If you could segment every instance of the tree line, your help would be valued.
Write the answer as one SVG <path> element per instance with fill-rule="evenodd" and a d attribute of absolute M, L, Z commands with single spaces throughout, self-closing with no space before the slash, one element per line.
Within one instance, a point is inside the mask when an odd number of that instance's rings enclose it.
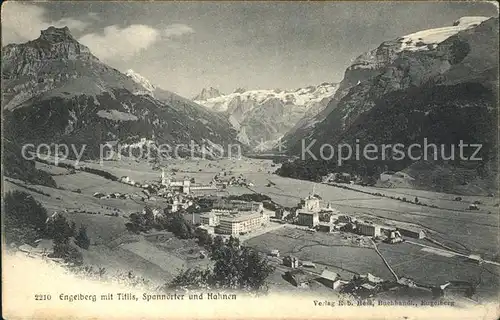
<path fill-rule="evenodd" d="M 266 279 L 274 270 L 263 255 L 255 250 L 241 245 L 238 238 L 231 237 L 225 241 L 221 236 L 211 237 L 208 233 L 201 231 L 198 236 L 198 244 L 209 250 L 210 258 L 214 263 L 212 268 L 200 269 L 202 268 L 191 268 L 184 270 L 173 279 L 166 287 L 167 290 L 175 289 L 192 290 L 214 289 L 241 290 L 251 292 L 264 292 L 268 290 L 267 286 Z"/>
<path fill-rule="evenodd" d="M 6 244 L 34 244 L 37 239 L 52 239 L 54 242 L 53 252 L 49 256 L 56 258 L 62 258 L 66 261 L 78 264 L 83 263 L 83 259 L 81 254 L 77 248 L 73 245 L 71 239 L 79 247 L 83 249 L 88 249 L 90 245 L 90 239 L 87 233 L 87 228 L 82 224 L 77 230 L 76 223 L 68 221 L 64 215 L 57 213 L 49 217 L 45 208 L 29 194 L 25 192 L 15 190 L 11 192 L 6 193 L 4 199 L 4 233 Z"/>

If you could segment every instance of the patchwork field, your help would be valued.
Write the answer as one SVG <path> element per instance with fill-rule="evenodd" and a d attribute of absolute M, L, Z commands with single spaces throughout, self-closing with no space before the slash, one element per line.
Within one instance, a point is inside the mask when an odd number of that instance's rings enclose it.
<path fill-rule="evenodd" d="M 306 231 L 293 228 L 286 227 L 251 239 L 245 242 L 245 245 L 255 248 L 260 251 L 267 252 L 272 249 L 279 249 L 282 256 L 289 255 L 293 255 L 297 257 L 301 260 L 308 260 L 321 265 L 344 269 L 349 273 L 362 274 L 371 273 L 379 277 L 386 279 L 392 279 L 392 275 L 386 267 L 371 245 L 367 242 L 359 246 L 353 239 L 357 237 L 351 237 L 351 239 L 343 239 L 340 234 L 328 234 L 316 233 L 312 234 Z"/>
<path fill-rule="evenodd" d="M 499 254 L 500 240 L 498 236 L 498 227 L 500 223 L 500 218 L 498 214 L 498 208 L 491 208 L 491 215 L 484 211 L 458 211 L 432 208 L 371 195 L 323 184 L 319 184 L 308 181 L 290 179 L 264 173 L 249 173 L 248 175 L 256 185 L 250 188 L 253 192 L 266 194 L 279 204 L 286 206 L 295 206 L 304 197 L 313 191 L 323 198 L 323 206 L 329 203 L 334 207 L 344 213 L 360 217 L 365 217 L 387 223 L 400 221 L 420 226 L 434 234 L 442 240 L 447 241 L 449 245 L 454 245 L 460 248 L 494 257 Z M 483 201 L 494 201 L 487 197 L 477 197 Z M 409 193 L 421 194 L 423 191 L 408 190 Z M 446 194 L 437 194 L 436 201 L 442 198 Z M 432 192 L 424 192 L 427 197 L 431 196 Z M 469 196 L 467 201 L 472 201 L 474 197 Z M 269 181 L 276 185 L 267 186 Z M 371 191 L 382 193 L 379 189 Z"/>
<path fill-rule="evenodd" d="M 81 250 L 84 258 L 84 263 L 98 268 L 106 268 L 106 273 L 113 275 L 125 275 L 130 271 L 158 285 L 161 285 L 172 279 L 173 275 L 172 273 L 163 269 L 159 266 L 128 250 L 120 247 L 112 248 L 112 249 L 105 245 L 99 245 L 95 246 L 91 246 L 89 250 Z"/>
<path fill-rule="evenodd" d="M 474 283 L 480 283 L 478 290 L 479 294 L 485 296 L 498 293 L 498 287 L 500 284 L 500 267 L 488 264 L 479 265 L 473 262 L 467 260 L 467 258 L 456 255 L 444 254 L 438 250 L 426 250 L 422 247 L 407 243 L 402 243 L 394 245 L 382 243 L 378 245 L 379 250 L 394 270 L 397 275 L 414 279 L 418 283 L 430 285 L 438 285 L 446 283 L 448 281 L 466 281 Z"/>
<path fill-rule="evenodd" d="M 350 188 L 356 189 L 365 192 L 377 192 L 389 196 L 399 197 L 401 198 L 405 197 L 410 200 L 414 200 L 418 196 L 419 201 L 431 205 L 433 204 L 445 209 L 456 210 L 467 210 L 470 204 L 474 203 L 475 201 L 479 201 L 480 203 L 479 207 L 481 212 L 496 211 L 494 205 L 499 203 L 499 198 L 482 196 L 469 196 L 444 193 L 421 190 L 414 189 L 392 188 L 387 188 L 353 185 L 346 185 Z M 460 201 L 456 201 L 457 196 L 463 199 Z"/>
<path fill-rule="evenodd" d="M 76 172 L 76 174 L 56 176 L 53 177 L 56 182 L 58 187 L 73 191 L 79 189 L 82 193 L 91 194 L 98 192 L 106 194 L 115 193 L 140 194 L 142 189 L 119 182 L 109 180 L 93 174 L 85 172 Z"/>

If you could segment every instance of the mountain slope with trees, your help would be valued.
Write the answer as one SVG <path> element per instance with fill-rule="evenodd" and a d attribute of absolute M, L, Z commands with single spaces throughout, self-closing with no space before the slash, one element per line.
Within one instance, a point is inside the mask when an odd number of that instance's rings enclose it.
<path fill-rule="evenodd" d="M 485 185 L 491 189 L 495 184 L 497 173 L 495 163 L 498 151 L 498 139 L 496 133 L 498 105 L 498 18 L 484 19 L 477 18 L 438 43 L 425 43 L 422 37 L 412 47 L 408 36 L 384 43 L 377 49 L 358 58 L 352 66 L 347 69 L 346 75 L 329 107 L 330 112 L 325 119 L 304 135 L 295 136 L 287 142 L 292 154 L 301 154 L 301 139 L 305 139 L 306 146 L 314 139 L 318 140 L 311 149 L 312 153 L 318 155 L 320 146 L 325 143 L 335 145 L 346 143 L 354 146 L 358 140 L 361 148 L 370 142 L 377 145 L 401 143 L 407 147 L 414 143 L 423 144 L 424 137 L 430 143 L 447 145 L 445 155 L 449 156 L 451 145 L 455 145 L 455 161 L 432 161 L 425 171 L 434 172 L 432 167 L 440 166 L 463 169 L 468 172 L 454 178 L 445 186 L 437 182 L 428 184 L 429 179 L 423 171 L 416 172 L 419 162 L 411 159 L 378 161 L 365 159 L 345 161 L 340 169 L 335 158 L 330 161 L 318 161 L 307 159 L 283 166 L 279 173 L 286 176 L 293 176 L 309 179 L 320 179 L 321 175 L 334 171 L 343 171 L 372 176 L 376 175 L 388 169 L 393 171 L 410 170 L 426 183 L 414 182 L 421 187 L 450 192 L 459 184 L 466 184 L 477 180 L 488 179 Z M 483 144 L 482 150 L 477 155 L 482 161 L 459 161 L 458 144 L 461 139 L 468 144 Z M 469 149 L 468 157 L 476 149 Z M 306 172 L 300 166 L 309 167 Z"/>
<path fill-rule="evenodd" d="M 103 63 L 91 53 L 89 49 L 74 39 L 67 27 L 61 28 L 50 27 L 42 32 L 38 39 L 21 44 L 9 44 L 2 49 L 2 102 L 6 131 L 20 143 L 61 143 L 87 146 L 85 157 L 96 158 L 99 144 L 109 142 L 118 143 L 128 146 L 146 141 L 155 144 L 189 144 L 191 140 L 200 145 L 206 140 L 223 145 L 236 141 L 236 132 L 226 119 L 199 106 L 188 100 L 163 90 L 153 94 L 135 79 Z"/>

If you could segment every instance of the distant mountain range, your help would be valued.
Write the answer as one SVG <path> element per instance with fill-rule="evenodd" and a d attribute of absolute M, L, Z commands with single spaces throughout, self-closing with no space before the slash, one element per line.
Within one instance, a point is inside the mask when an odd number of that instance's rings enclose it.
<path fill-rule="evenodd" d="M 299 122 L 303 122 L 315 116 L 324 109 L 337 90 L 337 84 L 331 83 L 323 83 L 317 86 L 311 86 L 294 90 L 248 90 L 240 88 L 229 94 L 224 94 L 213 88 L 203 89 L 201 93 L 194 98 L 195 102 L 225 116 L 239 133 L 238 137 L 240 141 L 253 147 L 258 151 L 264 151 L 261 149 L 270 149 L 279 139 Z"/>
<path fill-rule="evenodd" d="M 480 155 L 484 160 L 479 162 L 441 161 L 395 161 L 349 161 L 341 168 L 337 168 L 335 159 L 326 162 L 310 160 L 285 165 L 279 174 L 310 179 L 316 179 L 331 171 L 351 171 L 361 174 L 375 175 L 388 168 L 392 170 L 405 170 L 418 178 L 415 183 L 425 185 L 441 191 L 454 189 L 458 185 L 465 186 L 481 178 L 492 178 L 488 187 L 493 187 L 497 175 L 495 161 L 498 150 L 497 130 L 498 94 L 498 18 L 476 17 L 463 17 L 451 26 L 421 31 L 384 42 L 376 48 L 360 56 L 348 67 L 336 93 L 324 110 L 309 121 L 297 126 L 285 135 L 284 140 L 290 155 L 301 155 L 303 138 L 307 141 L 318 140 L 312 150 L 318 154 L 318 148 L 324 143 L 335 145 L 339 143 L 355 144 L 356 139 L 362 143 L 389 144 L 401 143 L 407 146 L 413 143 L 421 143 L 425 137 L 432 143 L 449 145 L 458 144 L 459 140 L 484 144 Z"/>
<path fill-rule="evenodd" d="M 17 156 L 23 143 L 62 143 L 88 146 L 84 158 L 95 158 L 99 152 L 99 145 L 107 142 L 124 146 L 202 143 L 207 141 L 222 144 L 240 142 L 258 151 L 271 150 L 279 139 L 283 139 L 288 155 L 301 155 L 302 139 L 317 141 L 311 151 L 316 154 L 322 143 L 332 144 L 347 143 L 404 144 L 421 143 L 424 138 L 435 144 L 454 145 L 461 140 L 471 143 L 480 143 L 484 146 L 478 156 L 484 160 L 478 162 L 448 161 L 364 161 L 348 161 L 339 169 L 334 158 L 329 161 L 300 160 L 285 163 L 277 173 L 290 177 L 316 180 L 333 171 L 345 171 L 372 177 L 385 170 L 404 171 L 414 177 L 416 185 L 441 191 L 455 191 L 476 186 L 478 190 L 495 190 L 498 175 L 496 165 L 498 150 L 497 124 L 498 116 L 498 18 L 465 17 L 446 27 L 421 31 L 384 42 L 374 49 L 357 57 L 346 70 L 343 80 L 338 84 L 328 83 L 292 90 L 247 90 L 242 87 L 227 95 L 214 88 L 203 89 L 192 101 L 161 88 L 132 70 L 123 73 L 103 63 L 73 37 L 68 28 L 51 27 L 42 31 L 39 38 L 22 44 L 10 44 L 2 48 L 2 77 L 3 137 L 6 142 L 4 170 L 12 175 L 52 185 L 54 181 Z"/>
<path fill-rule="evenodd" d="M 9 44 L 2 49 L 2 105 L 4 109 L 5 127 L 5 134 L 11 137 L 15 137 L 16 143 L 72 143 L 78 145 L 87 144 L 88 157 L 95 157 L 99 144 L 109 142 L 131 145 L 139 143 L 164 144 L 189 144 L 191 140 L 199 144 L 206 140 L 222 144 L 236 141 L 236 132 L 226 118 L 219 114 L 211 112 L 191 101 L 153 85 L 143 77 L 130 70 L 125 74 L 103 63 L 73 37 L 67 27 L 61 28 L 50 27 L 42 32 L 38 39 L 21 44 Z"/>

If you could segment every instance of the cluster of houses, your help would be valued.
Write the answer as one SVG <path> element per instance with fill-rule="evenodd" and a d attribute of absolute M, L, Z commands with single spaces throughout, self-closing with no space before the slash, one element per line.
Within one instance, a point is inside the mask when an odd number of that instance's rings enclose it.
<path fill-rule="evenodd" d="M 398 290 L 402 290 L 407 294 L 412 292 L 421 297 L 425 296 L 430 299 L 441 298 L 447 295 L 447 291 L 453 295 L 466 293 L 464 295 L 470 298 L 474 293 L 474 284 L 467 281 L 449 281 L 441 285 L 425 285 L 416 283 L 414 280 L 403 277 L 395 281 L 389 281 L 369 273 L 365 274 L 355 274 L 351 279 L 347 280 L 342 279 L 338 273 L 325 269 L 320 273 L 309 272 L 305 269 L 298 269 L 299 261 L 289 257 L 285 257 L 282 262 L 292 269 L 285 272 L 284 279 L 293 285 L 300 288 L 308 288 L 315 282 L 319 283 L 330 289 L 338 291 L 340 293 L 349 295 L 360 301 L 371 298 L 382 293 L 388 293 L 390 298 L 390 292 L 395 292 L 395 296 L 399 296 Z"/>
<path fill-rule="evenodd" d="M 330 173 L 322 177 L 322 182 L 325 183 L 334 183 L 332 182 L 341 183 L 347 183 L 354 184 L 355 182 L 358 178 L 355 176 L 348 173 Z"/>
<path fill-rule="evenodd" d="M 121 182 L 132 186 L 141 187 L 141 185 L 130 178 L 131 177 L 126 176 L 122 176 L 119 181 Z"/>
<path fill-rule="evenodd" d="M 190 207 L 193 203 L 193 199 L 190 195 L 193 190 L 217 190 L 223 187 L 214 181 L 206 185 L 194 183 L 194 179 L 186 177 L 177 180 L 167 175 L 163 168 L 160 182 L 144 183 L 143 184 L 136 182 L 127 176 L 122 176 L 119 181 L 126 184 L 140 188 L 142 188 L 142 192 L 139 194 L 132 194 L 134 195 L 115 193 L 111 194 L 95 193 L 93 197 L 102 198 L 116 198 L 123 199 L 138 198 L 141 200 L 146 200 L 155 201 L 157 197 L 168 199 L 169 202 L 168 209 L 174 212 Z"/>
<path fill-rule="evenodd" d="M 414 181 L 415 179 L 406 173 L 401 171 L 396 172 L 392 171 L 386 171 L 382 173 L 381 173 L 379 177 L 379 178 L 381 182 L 394 181 Z"/>
<path fill-rule="evenodd" d="M 173 213 L 177 212 L 181 210 L 185 210 L 189 208 L 194 205 L 194 200 L 190 197 L 183 194 L 168 194 L 167 197 L 168 198 L 167 205 L 166 209 L 170 212 L 174 212 Z"/>
<path fill-rule="evenodd" d="M 354 175 L 349 173 L 341 172 L 334 173 L 330 173 L 322 177 L 322 183 L 348 183 L 353 184 L 361 181 L 359 176 Z M 415 179 L 406 173 L 401 171 L 397 172 L 391 171 L 385 171 L 379 175 L 379 179 L 381 182 L 410 181 L 414 181 Z"/>
<path fill-rule="evenodd" d="M 229 186 L 239 186 L 250 187 L 254 186 L 254 184 L 246 179 L 246 177 L 245 179 L 241 173 L 238 177 L 232 176 L 226 179 L 225 177 L 220 177 L 220 175 L 216 175 L 213 180 L 214 181 L 219 184 L 220 184 L 225 188 Z"/>
<path fill-rule="evenodd" d="M 92 195 L 96 198 L 103 199 L 129 199 L 133 197 L 129 194 L 117 193 L 119 192 L 114 193 L 106 194 L 100 192 L 96 192 Z"/>
<path fill-rule="evenodd" d="M 268 224 L 270 219 L 269 210 L 264 210 L 262 202 L 249 202 L 234 200 L 228 200 L 218 199 L 211 207 L 209 212 L 202 213 L 200 216 L 200 228 L 206 230 L 211 234 L 215 233 L 229 235 L 240 235 L 248 233 L 258 229 Z M 161 178 L 160 182 L 140 185 L 128 177 L 124 176 L 119 180 L 123 183 L 141 187 L 143 199 L 155 200 L 155 196 L 167 199 L 167 206 L 164 211 L 170 212 L 174 212 L 196 206 L 197 208 L 196 198 L 191 192 L 197 190 L 218 190 L 226 187 L 229 185 L 238 185 L 253 186 L 242 175 L 225 180 L 217 175 L 209 184 L 197 184 L 194 180 L 187 177 L 180 179 L 175 179 L 162 168 Z M 119 194 L 107 195 L 96 193 L 95 197 L 111 197 L 126 198 L 127 195 Z M 193 210 L 193 223 L 195 219 Z"/>
<path fill-rule="evenodd" d="M 382 286 L 383 286 L 386 281 L 369 273 L 361 275 L 356 275 L 348 282 L 342 287 L 341 292 L 343 293 L 347 293 L 361 299 L 365 299 L 374 296 L 378 292 L 383 290 Z"/>
<path fill-rule="evenodd" d="M 283 257 L 283 264 L 291 268 L 291 270 L 285 272 L 284 279 L 286 280 L 296 287 L 305 288 L 309 287 L 313 281 L 315 281 L 322 284 L 328 288 L 335 290 L 339 290 L 345 293 L 349 293 L 358 296 L 366 297 L 372 295 L 380 289 L 381 284 L 385 282 L 384 279 L 375 276 L 369 273 L 364 275 L 356 275 L 350 280 L 343 280 L 338 273 L 325 269 L 320 274 L 306 271 L 308 270 L 299 268 L 298 266 L 309 267 L 308 262 L 301 262 L 296 257 L 290 256 Z"/>
<path fill-rule="evenodd" d="M 315 231 L 331 232 L 338 231 L 347 231 L 379 239 L 382 238 L 391 243 L 397 243 L 405 237 L 417 239 L 421 239 L 425 238 L 425 233 L 422 229 L 409 225 L 405 225 L 401 224 L 397 226 L 381 224 L 356 218 L 348 215 L 343 214 L 329 204 L 325 207 L 321 207 L 320 202 L 322 198 L 315 194 L 311 194 L 300 202 L 296 210 L 296 218 L 293 222 L 298 225 L 303 226 Z M 278 210 L 274 218 L 281 219 L 285 219 L 292 212 L 285 210 Z"/>
<path fill-rule="evenodd" d="M 343 284 L 347 283 L 347 281 L 343 281 L 337 273 L 330 271 L 326 269 L 319 275 L 309 273 L 301 269 L 292 269 L 292 270 L 285 272 L 284 278 L 296 287 L 305 288 L 309 287 L 310 283 L 313 281 L 317 281 L 329 288 L 336 290 Z"/>
<path fill-rule="evenodd" d="M 141 200 L 148 200 L 155 201 L 158 196 L 169 200 L 169 209 L 173 212 L 190 207 L 193 203 L 191 195 L 193 191 L 214 190 L 220 190 L 232 185 L 249 186 L 254 186 L 241 175 L 237 177 L 231 177 L 227 179 L 222 178 L 216 175 L 213 180 L 206 184 L 196 183 L 194 178 L 185 177 L 181 179 L 175 179 L 162 168 L 161 176 L 161 180 L 157 182 L 147 183 L 139 183 L 127 176 L 123 176 L 118 180 L 122 183 L 143 189 L 140 195 L 132 194 L 134 195 L 117 193 L 107 194 L 96 192 L 93 197 L 106 199 L 115 198 L 124 199 L 137 198 Z"/>
<path fill-rule="evenodd" d="M 335 290 L 341 293 L 350 295 L 358 299 L 365 299 L 373 297 L 379 293 L 402 288 L 424 289 L 434 293 L 435 289 L 442 291 L 449 284 L 439 287 L 423 286 L 415 283 L 412 279 L 402 278 L 396 281 L 387 281 L 370 273 L 364 274 L 356 274 L 349 280 L 344 279 L 337 273 L 332 271 L 327 268 L 320 273 L 316 272 L 311 272 L 307 269 L 316 267 L 312 262 L 304 261 L 299 261 L 299 259 L 293 256 L 285 256 L 282 260 L 283 264 L 291 269 L 284 273 L 284 279 L 293 285 L 300 288 L 309 288 L 314 283 L 319 283 L 330 289 Z M 275 250 L 272 250 L 270 255 L 276 256 Z"/>

